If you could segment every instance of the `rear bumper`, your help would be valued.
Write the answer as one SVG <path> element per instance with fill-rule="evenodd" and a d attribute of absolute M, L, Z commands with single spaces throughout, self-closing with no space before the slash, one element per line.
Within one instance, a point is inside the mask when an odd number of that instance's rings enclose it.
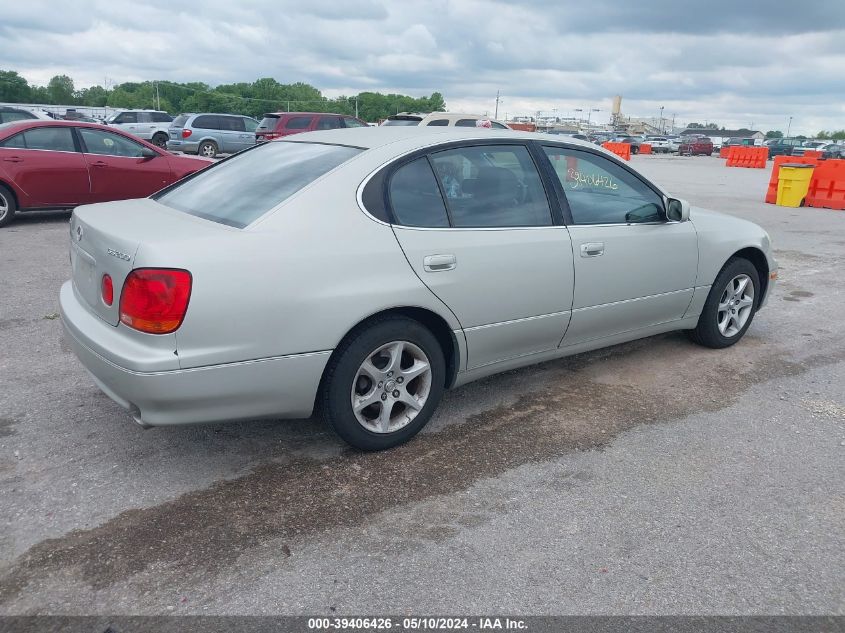
<path fill-rule="evenodd" d="M 166 146 L 167 151 L 178 151 L 188 153 L 197 153 L 198 151 L 199 142 L 195 141 L 188 141 L 168 139 Z"/>
<path fill-rule="evenodd" d="M 298 418 L 311 416 L 320 379 L 331 352 L 326 351 L 230 363 L 196 368 L 161 371 L 137 371 L 126 368 L 135 365 L 135 360 L 111 355 L 107 358 L 94 349 L 104 349 L 97 339 L 106 339 L 114 335 L 115 328 L 92 314 L 76 299 L 71 282 L 63 284 L 60 296 L 61 315 L 66 337 L 75 353 L 101 390 L 117 403 L 131 412 L 136 421 L 146 426 L 172 425 L 272 417 Z"/>

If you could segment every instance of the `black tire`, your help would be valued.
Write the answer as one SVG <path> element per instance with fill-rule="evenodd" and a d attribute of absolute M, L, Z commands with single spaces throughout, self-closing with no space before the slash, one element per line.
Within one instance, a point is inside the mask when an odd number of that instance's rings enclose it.
<path fill-rule="evenodd" d="M 220 152 L 216 143 L 212 141 L 204 141 L 199 144 L 197 152 L 199 154 L 197 155 L 212 158 Z"/>
<path fill-rule="evenodd" d="M 445 387 L 446 369 L 443 351 L 434 335 L 422 324 L 410 318 L 392 315 L 377 318 L 348 334 L 335 351 L 325 371 L 318 398 L 317 409 L 320 415 L 342 439 L 354 447 L 366 451 L 384 450 L 407 442 L 423 428 L 437 408 Z M 379 433 L 366 428 L 357 418 L 352 406 L 352 389 L 359 369 L 368 356 L 380 347 L 394 341 L 405 341 L 417 346 L 427 357 L 431 371 L 430 387 L 425 403 L 412 420 L 396 431 Z M 413 381 L 409 381 L 406 386 L 410 388 Z"/>
<path fill-rule="evenodd" d="M 695 342 L 704 346 L 716 349 L 726 348 L 735 344 L 742 338 L 752 322 L 760 301 L 761 286 L 758 272 L 754 265 L 746 259 L 737 257 L 729 260 L 717 277 L 712 286 L 701 314 L 696 328 L 688 331 L 689 337 Z M 718 328 L 718 308 L 729 283 L 740 275 L 747 275 L 754 287 L 753 302 L 747 319 L 741 328 L 735 333 L 729 336 L 724 335 Z"/>
<path fill-rule="evenodd" d="M 13 222 L 17 208 L 16 200 L 10 190 L 4 186 L 0 185 L 0 227 L 6 226 Z"/>
<path fill-rule="evenodd" d="M 162 149 L 166 149 L 167 139 L 168 141 L 168 135 L 164 133 L 160 132 L 153 135 L 152 139 L 152 143 L 158 147 Z"/>

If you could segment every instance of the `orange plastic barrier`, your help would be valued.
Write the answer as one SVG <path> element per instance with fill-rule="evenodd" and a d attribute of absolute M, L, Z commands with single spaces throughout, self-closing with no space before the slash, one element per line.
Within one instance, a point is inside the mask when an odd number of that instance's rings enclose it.
<path fill-rule="evenodd" d="M 721 146 L 719 152 L 719 158 L 727 158 L 730 150 L 732 146 Z"/>
<path fill-rule="evenodd" d="M 639 150 L 639 154 L 652 154 L 652 148 L 651 144 L 646 144 L 644 143 L 640 145 Z"/>
<path fill-rule="evenodd" d="M 731 167 L 765 168 L 768 157 L 768 147 L 732 146 L 729 151 L 726 166 Z"/>
<path fill-rule="evenodd" d="M 805 200 L 805 206 L 818 207 L 840 210 L 845 210 L 845 159 L 833 159 L 819 162 L 814 170 Z"/>
<path fill-rule="evenodd" d="M 819 159 L 811 157 L 776 156 L 773 160 L 773 165 L 770 180 L 765 198 L 765 202 L 771 204 L 776 204 L 778 183 L 780 166 L 785 163 L 796 164 L 806 164 L 819 165 Z"/>
<path fill-rule="evenodd" d="M 602 143 L 602 147 L 608 150 L 626 160 L 630 160 L 631 151 L 631 147 L 630 143 L 618 143 L 606 142 Z"/>
<path fill-rule="evenodd" d="M 821 159 L 822 157 L 823 152 L 816 150 L 805 150 L 803 153 L 803 157 L 813 158 L 817 159 Z"/>

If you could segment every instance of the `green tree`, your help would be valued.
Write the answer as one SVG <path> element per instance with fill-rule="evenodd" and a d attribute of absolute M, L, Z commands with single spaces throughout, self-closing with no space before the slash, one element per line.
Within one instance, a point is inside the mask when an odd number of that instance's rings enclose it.
<path fill-rule="evenodd" d="M 765 133 L 765 137 L 768 139 L 779 138 L 783 138 L 783 132 L 782 132 L 778 130 L 770 130 Z"/>
<path fill-rule="evenodd" d="M 31 89 L 26 79 L 22 77 L 15 71 L 6 71 L 0 70 L 0 101 L 18 103 L 31 102 Z"/>
<path fill-rule="evenodd" d="M 75 103 L 74 92 L 74 82 L 68 75 L 58 75 L 51 78 L 47 86 L 47 90 L 51 104 L 55 104 L 62 105 Z"/>

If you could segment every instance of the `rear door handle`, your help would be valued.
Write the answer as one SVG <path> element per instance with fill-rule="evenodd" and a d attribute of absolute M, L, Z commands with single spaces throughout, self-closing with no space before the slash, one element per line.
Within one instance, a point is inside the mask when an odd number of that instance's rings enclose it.
<path fill-rule="evenodd" d="M 456 258 L 454 254 L 438 254 L 424 257 L 424 269 L 428 272 L 438 272 L 452 270 L 456 268 Z"/>
<path fill-rule="evenodd" d="M 595 257 L 603 255 L 605 246 L 603 242 L 593 242 L 591 243 L 586 243 L 581 245 L 580 250 L 581 257 Z"/>
<path fill-rule="evenodd" d="M 107 167 L 108 165 L 109 164 L 103 161 L 97 161 L 90 164 L 94 167 Z"/>
<path fill-rule="evenodd" d="M 9 162 L 16 163 L 23 162 L 23 159 L 19 157 L 15 156 L 11 156 L 3 159 L 5 162 Z"/>

